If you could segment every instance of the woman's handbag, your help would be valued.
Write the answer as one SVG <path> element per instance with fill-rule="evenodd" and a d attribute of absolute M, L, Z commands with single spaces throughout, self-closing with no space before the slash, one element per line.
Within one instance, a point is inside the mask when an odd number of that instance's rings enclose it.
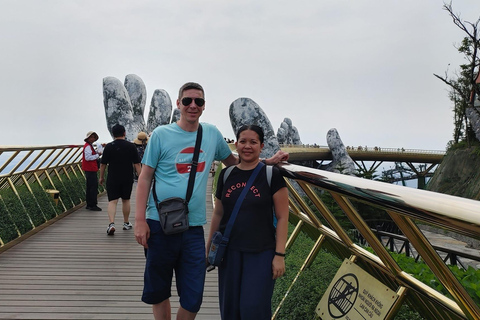
<path fill-rule="evenodd" d="M 188 212 L 189 214 L 188 203 L 193 192 L 193 188 L 198 164 L 199 153 L 202 136 L 202 126 L 199 124 L 194 152 L 192 160 L 192 166 L 190 171 L 188 185 L 185 199 L 177 197 L 171 197 L 159 202 L 155 191 L 155 180 L 154 182 L 152 192 L 159 216 L 160 223 L 164 233 L 168 235 L 179 233 L 186 231 L 189 227 Z"/>
<path fill-rule="evenodd" d="M 219 266 L 222 261 L 229 241 L 229 237 L 231 232 L 237 215 L 243 201 L 247 193 L 254 181 L 259 172 L 264 165 L 261 161 L 259 163 L 251 175 L 235 204 L 234 208 L 227 224 L 224 235 L 219 231 L 215 232 L 212 237 L 207 259 L 209 264 L 215 266 Z"/>

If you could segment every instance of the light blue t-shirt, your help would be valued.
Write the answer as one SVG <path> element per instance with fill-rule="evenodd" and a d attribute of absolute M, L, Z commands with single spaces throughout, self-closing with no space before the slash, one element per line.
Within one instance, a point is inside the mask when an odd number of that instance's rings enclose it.
<path fill-rule="evenodd" d="M 175 123 L 171 124 L 159 126 L 153 132 L 149 140 L 142 160 L 143 164 L 155 169 L 156 190 L 158 202 L 170 197 L 178 197 L 185 198 L 196 139 L 197 132 L 186 132 Z M 189 226 L 200 226 L 206 224 L 206 189 L 211 163 L 215 160 L 224 160 L 231 154 L 231 150 L 218 129 L 210 124 L 202 123 L 203 133 L 195 182 L 192 196 L 189 202 Z M 150 193 L 146 213 L 146 219 L 160 220 L 155 205 L 152 193 Z"/>

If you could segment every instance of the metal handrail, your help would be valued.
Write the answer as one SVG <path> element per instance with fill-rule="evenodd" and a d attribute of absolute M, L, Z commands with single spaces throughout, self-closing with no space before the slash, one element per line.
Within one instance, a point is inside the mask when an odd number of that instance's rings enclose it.
<path fill-rule="evenodd" d="M 445 155 L 447 151 L 441 150 L 432 150 L 416 149 L 394 148 L 389 147 L 387 148 L 375 146 L 376 147 L 360 146 L 346 146 L 347 153 L 354 152 L 379 152 L 401 154 L 416 154 L 423 155 L 428 154 L 441 155 Z M 300 145 L 286 144 L 281 144 L 280 148 L 285 150 L 292 149 L 299 149 L 303 148 L 310 149 L 308 148 L 330 151 L 330 148 L 327 146 L 316 145 L 304 144 Z"/>
<path fill-rule="evenodd" d="M 18 188 L 25 185 L 40 209 L 39 199 L 34 196 L 31 184 L 37 183 L 41 188 L 45 189 L 47 185 L 53 187 L 53 190 L 44 190 L 58 201 L 58 210 L 53 207 L 43 209 L 55 211 L 56 216 L 59 208 L 61 212 L 66 212 L 70 206 L 70 202 L 63 202 L 70 197 L 62 198 L 57 189 L 67 181 L 72 182 L 69 172 L 78 177 L 78 174 L 83 175 L 81 168 L 82 150 L 83 145 L 58 145 L 56 146 L 0 146 L 0 190 L 12 190 L 24 210 L 24 214 L 26 218 L 30 223 L 32 228 L 36 228 L 31 217 L 32 212 L 27 212 L 21 198 Z M 0 247 L 5 248 L 5 244 L 11 240 L 6 241 L 0 237 Z M 20 236 L 22 233 L 17 225 L 13 225 L 16 233 Z M 55 181 L 61 181 L 56 185 Z M 43 217 L 47 217 L 42 213 Z M 0 194 L 0 201 L 2 197 Z"/>
<path fill-rule="evenodd" d="M 331 228 L 322 224 L 306 204 L 291 183 L 287 183 L 290 193 L 290 211 L 300 219 L 299 225 L 307 224 L 319 231 L 320 235 L 315 246 L 321 246 L 325 239 L 330 239 L 333 244 L 342 248 L 355 258 L 371 272 L 375 274 L 389 285 L 406 291 L 406 297 L 414 296 L 413 303 L 419 309 L 435 318 L 447 313 L 461 319 L 480 319 L 480 310 L 414 222 L 420 221 L 480 240 L 480 202 L 452 196 L 333 173 L 286 163 L 279 166 L 284 177 L 295 180 L 321 214 L 328 222 Z M 407 238 L 442 284 L 452 296 L 453 300 L 430 288 L 402 270 L 352 205 L 351 200 L 359 201 L 385 210 Z M 372 247 L 376 255 L 353 243 L 344 230 L 314 192 L 312 186 L 328 191 L 356 228 Z M 314 248 L 306 262 L 313 260 L 319 248 Z M 276 315 L 283 301 L 277 308 Z M 286 246 L 291 245 L 290 239 Z"/>

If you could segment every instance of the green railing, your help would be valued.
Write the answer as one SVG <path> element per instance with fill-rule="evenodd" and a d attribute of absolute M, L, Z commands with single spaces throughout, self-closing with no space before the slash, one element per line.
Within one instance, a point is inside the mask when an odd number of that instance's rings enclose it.
<path fill-rule="evenodd" d="M 300 232 L 305 231 L 314 239 L 314 246 L 277 308 L 273 318 L 275 319 L 284 301 L 295 286 L 296 279 L 311 265 L 321 248 L 328 248 L 341 258 L 349 259 L 400 296 L 384 319 L 392 319 L 405 302 L 426 319 L 480 319 L 480 309 L 434 249 L 415 223 L 421 222 L 474 238 L 480 239 L 480 202 L 461 198 L 333 173 L 286 163 L 278 165 L 288 184 L 291 221 L 297 224 L 287 243 L 287 254 Z M 354 203 L 362 203 L 384 210 L 397 225 L 450 295 L 452 299 L 424 284 L 403 270 L 369 227 Z M 365 248 L 354 243 L 346 231 L 319 197 L 319 191 L 328 193 L 373 250 L 374 254 Z"/>

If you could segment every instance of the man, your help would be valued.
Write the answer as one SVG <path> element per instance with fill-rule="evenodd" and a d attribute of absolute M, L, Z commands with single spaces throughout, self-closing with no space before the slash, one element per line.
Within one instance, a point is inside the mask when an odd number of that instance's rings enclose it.
<path fill-rule="evenodd" d="M 122 197 L 122 210 L 124 219 L 123 230 L 130 230 L 134 226 L 129 222 L 130 208 L 130 196 L 132 191 L 133 181 L 133 175 L 132 164 L 139 176 L 141 170 L 140 161 L 136 148 L 134 144 L 125 140 L 126 132 L 124 126 L 117 124 L 112 127 L 112 133 L 114 137 L 114 141 L 106 145 L 103 154 L 100 167 L 100 183 L 103 184 L 104 180 L 105 170 L 108 164 L 108 174 L 106 186 L 108 199 L 108 214 L 110 222 L 107 228 L 107 235 L 113 235 L 115 231 L 115 216 L 118 199 Z"/>
<path fill-rule="evenodd" d="M 202 123 L 203 134 L 193 194 L 189 203 L 189 229 L 183 233 L 166 236 L 160 226 L 158 214 L 150 189 L 153 177 L 156 182 L 156 189 L 151 191 L 157 193 L 158 202 L 170 197 L 185 197 L 188 184 L 188 180 L 200 117 L 205 109 L 204 89 L 199 84 L 190 82 L 181 87 L 176 103 L 180 113 L 180 119 L 175 123 L 157 127 L 150 137 L 142 162 L 142 172 L 138 180 L 136 200 L 135 235 L 137 242 L 146 248 L 146 262 L 142 300 L 153 305 L 153 312 L 155 319 L 171 319 L 170 297 L 173 272 L 175 270 L 177 290 L 180 297 L 180 307 L 177 313 L 177 320 L 194 319 L 202 302 L 206 266 L 205 259 L 205 246 L 203 226 L 206 222 L 206 188 L 211 162 L 218 159 L 228 166 L 238 164 L 238 158 L 232 154 L 220 131 L 213 125 Z M 288 154 L 280 151 L 275 156 L 267 160 L 270 165 L 288 159 Z"/>
<path fill-rule="evenodd" d="M 94 211 L 101 211 L 102 209 L 97 206 L 98 180 L 97 174 L 98 168 L 98 164 L 97 162 L 102 152 L 98 152 L 93 148 L 93 143 L 99 139 L 98 135 L 94 131 L 90 131 L 86 134 L 86 138 L 84 139 L 85 143 L 82 154 L 82 169 L 85 173 L 86 181 L 86 209 Z"/>

